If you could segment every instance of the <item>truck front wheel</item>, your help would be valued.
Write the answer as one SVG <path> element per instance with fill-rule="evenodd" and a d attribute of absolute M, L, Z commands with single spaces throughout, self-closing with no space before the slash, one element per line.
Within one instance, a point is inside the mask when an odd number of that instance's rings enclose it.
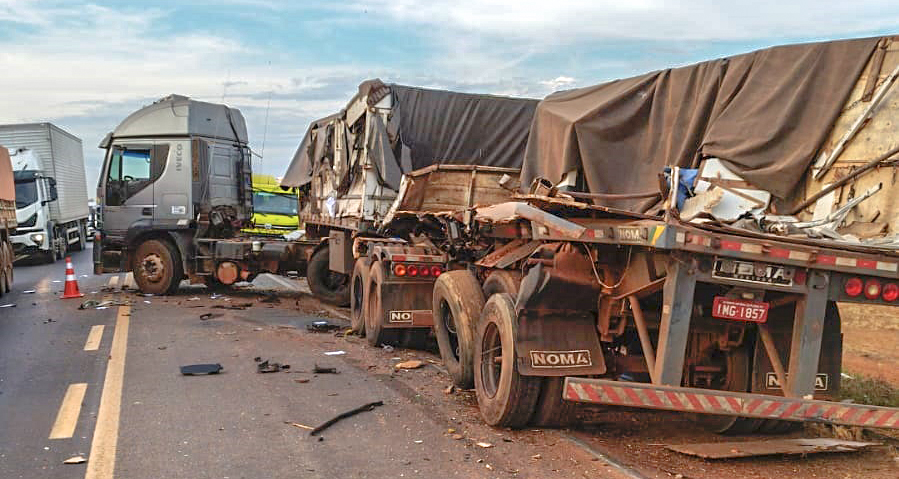
<path fill-rule="evenodd" d="M 159 295 L 169 294 L 175 292 L 180 284 L 183 273 L 180 255 L 170 243 L 154 239 L 143 242 L 137 249 L 132 267 L 135 280 L 141 292 L 150 294 Z"/>
<path fill-rule="evenodd" d="M 534 412 L 540 393 L 541 377 L 522 376 L 518 371 L 514 344 L 516 315 L 512 296 L 507 293 L 493 294 L 487 301 L 480 318 L 474 353 L 475 357 L 474 383 L 480 412 L 486 423 L 492 426 L 518 428 L 526 426 Z"/>
<path fill-rule="evenodd" d="M 433 308 L 434 330 L 442 359 L 455 385 L 462 388 L 471 388 L 474 380 L 474 346 L 477 323 L 485 302 L 481 287 L 476 278 L 466 270 L 446 272 L 440 275 L 434 285 L 432 302 Z"/>
<path fill-rule="evenodd" d="M 323 301 L 339 306 L 344 307 L 350 305 L 350 292 L 349 283 L 347 275 L 341 274 L 330 270 L 329 265 L 330 249 L 326 246 L 316 251 L 312 256 L 307 267 L 307 279 L 310 290 L 314 295 Z"/>

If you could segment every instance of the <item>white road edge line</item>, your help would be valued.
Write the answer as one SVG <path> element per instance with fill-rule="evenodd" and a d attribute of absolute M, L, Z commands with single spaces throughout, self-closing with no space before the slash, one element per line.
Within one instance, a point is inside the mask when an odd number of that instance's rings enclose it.
<path fill-rule="evenodd" d="M 97 417 L 85 479 L 112 479 L 114 474 L 121 405 L 121 399 L 128 335 L 130 323 L 130 306 L 119 306 L 114 334 Z"/>
<path fill-rule="evenodd" d="M 75 383 L 69 385 L 62 401 L 55 421 L 50 432 L 49 439 L 66 439 L 72 437 L 77 424 L 78 419 L 87 387 L 87 383 Z"/>
<path fill-rule="evenodd" d="M 84 348 L 85 351 L 94 351 L 98 350 L 102 339 L 102 335 L 104 330 L 104 325 L 96 325 L 92 326 L 87 338 Z"/>

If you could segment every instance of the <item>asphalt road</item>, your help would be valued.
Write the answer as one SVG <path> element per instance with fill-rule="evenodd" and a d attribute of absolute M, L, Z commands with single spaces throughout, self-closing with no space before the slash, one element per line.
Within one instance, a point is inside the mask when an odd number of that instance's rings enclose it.
<path fill-rule="evenodd" d="M 203 287 L 185 287 L 174 297 L 151 297 L 108 291 L 112 275 L 92 276 L 90 250 L 72 254 L 79 283 L 86 299 L 130 300 L 130 305 L 80 310 L 81 299 L 58 299 L 63 288 L 65 262 L 48 265 L 16 265 L 14 291 L 0 298 L 0 306 L 15 303 L 15 307 L 0 308 L 0 478 L 219 478 L 542 477 L 559 468 L 546 458 L 547 469 L 538 475 L 527 474 L 528 461 L 537 463 L 528 444 L 507 443 L 522 450 L 516 455 L 501 449 L 480 449 L 474 439 L 461 440 L 447 429 L 459 423 L 420 391 L 393 379 L 392 354 L 328 335 L 304 333 L 305 325 L 321 319 L 326 310 L 303 311 L 293 305 L 297 295 L 283 299 L 281 307 L 260 302 L 257 293 L 213 298 Z M 334 424 L 319 437 L 310 437 L 308 429 L 342 412 L 373 401 L 382 401 L 385 405 Z M 409 373 L 418 378 L 434 377 L 430 396 L 444 402 L 456 400 L 442 392 L 447 380 L 434 368 Z M 225 370 L 214 376 L 183 376 L 179 366 L 218 362 Z M 560 449 L 559 464 L 601 466 L 586 453 Z M 258 374 L 255 357 L 292 365 L 289 373 Z M 481 436 L 503 444 L 497 431 L 478 425 Z M 339 368 L 340 374 L 310 374 L 315 365 Z M 291 285 L 286 279 L 258 281 L 275 289 Z M 84 457 L 82 464 L 63 464 L 67 458 Z M 344 357 L 324 354 L 353 347 Z M 244 303 L 254 304 L 246 309 L 220 309 Z M 470 400 L 463 397 L 462 410 L 473 411 Z M 380 373 L 368 361 L 385 362 Z M 202 313 L 213 313 L 213 318 L 200 319 Z M 385 357 L 361 358 L 366 353 Z"/>

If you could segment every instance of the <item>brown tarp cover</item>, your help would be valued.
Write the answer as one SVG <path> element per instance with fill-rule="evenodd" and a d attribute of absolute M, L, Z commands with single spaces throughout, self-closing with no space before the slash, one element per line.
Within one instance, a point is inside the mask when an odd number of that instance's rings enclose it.
<path fill-rule="evenodd" d="M 369 153 L 383 183 L 394 189 L 398 187 L 402 174 L 431 165 L 446 163 L 517 168 L 521 166 L 537 100 L 435 90 L 384 83 L 376 79 L 363 82 L 359 88 L 359 96 L 369 95 L 369 103 L 376 103 L 389 92 L 393 92 L 393 106 L 389 123 L 385 124 L 378 119 L 368 140 Z M 315 122 L 310 127 L 281 182 L 281 186 L 300 186 L 308 183 L 318 170 L 327 163 L 339 161 L 331 159 L 334 155 L 319 144 L 330 144 L 327 135 L 314 134 L 315 130 L 324 128 L 338 114 Z M 349 171 L 333 164 L 334 171 Z"/>
<path fill-rule="evenodd" d="M 10 155 L 8 149 L 0 145 L 0 200 L 15 201 L 15 188 Z"/>
<path fill-rule="evenodd" d="M 690 167 L 697 158 L 718 157 L 749 182 L 784 199 L 799 182 L 824 141 L 880 38 L 862 39 L 781 46 L 573 90 L 554 93 L 539 103 L 529 138 L 521 178 L 525 189 L 536 176 L 558 182 L 567 171 L 580 170 L 591 193 L 639 193 L 657 190 L 657 176 L 666 165 Z"/>

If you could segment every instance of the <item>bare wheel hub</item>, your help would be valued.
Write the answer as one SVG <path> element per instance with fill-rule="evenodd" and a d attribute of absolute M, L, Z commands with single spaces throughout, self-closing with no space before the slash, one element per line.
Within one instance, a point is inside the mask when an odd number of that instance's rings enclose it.
<path fill-rule="evenodd" d="M 141 261 L 142 271 L 142 276 L 147 280 L 151 282 L 159 282 L 163 280 L 165 272 L 164 264 L 162 259 L 157 253 L 152 253 L 145 256 Z"/>

